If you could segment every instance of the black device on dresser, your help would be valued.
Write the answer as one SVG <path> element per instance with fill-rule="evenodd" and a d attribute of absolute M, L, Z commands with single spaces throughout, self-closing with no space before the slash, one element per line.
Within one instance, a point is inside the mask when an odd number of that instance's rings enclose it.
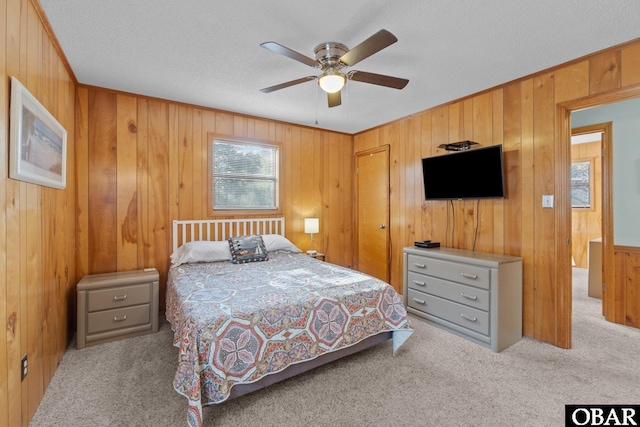
<path fill-rule="evenodd" d="M 440 247 L 440 242 L 433 242 L 430 240 L 425 240 L 421 241 L 417 241 L 414 243 L 416 247 L 425 248 L 435 248 Z"/>

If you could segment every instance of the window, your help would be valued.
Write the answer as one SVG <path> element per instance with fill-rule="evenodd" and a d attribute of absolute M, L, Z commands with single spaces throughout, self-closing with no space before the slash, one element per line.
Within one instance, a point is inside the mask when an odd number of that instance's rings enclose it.
<path fill-rule="evenodd" d="M 592 183 L 591 176 L 591 161 L 580 161 L 572 163 L 571 168 L 571 192 L 572 208 L 590 208 L 591 206 Z"/>
<path fill-rule="evenodd" d="M 279 147 L 275 145 L 241 142 L 217 139 L 213 139 L 210 152 L 211 184 L 210 188 L 213 211 L 246 210 L 278 210 L 278 195 Z"/>

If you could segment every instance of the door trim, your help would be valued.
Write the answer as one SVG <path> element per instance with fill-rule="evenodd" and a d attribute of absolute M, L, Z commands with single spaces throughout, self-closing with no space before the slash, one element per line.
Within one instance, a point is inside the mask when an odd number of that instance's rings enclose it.
<path fill-rule="evenodd" d="M 589 96 L 556 104 L 556 143 L 555 148 L 556 160 L 556 172 L 555 191 L 559 198 L 557 205 L 555 219 L 558 232 L 555 243 L 555 248 L 558 259 L 555 272 L 556 280 L 556 304 L 555 345 L 561 348 L 571 348 L 572 283 L 571 246 L 570 170 L 571 164 L 570 150 L 571 122 L 571 112 L 640 97 L 640 84 L 597 95 Z M 608 224 L 603 225 L 603 260 L 613 260 L 614 253 L 613 240 L 613 224 L 611 219 Z M 615 292 L 615 286 L 613 265 L 609 262 L 604 266 L 603 281 L 608 284 L 609 290 Z M 615 312 L 614 317 L 619 315 Z"/>

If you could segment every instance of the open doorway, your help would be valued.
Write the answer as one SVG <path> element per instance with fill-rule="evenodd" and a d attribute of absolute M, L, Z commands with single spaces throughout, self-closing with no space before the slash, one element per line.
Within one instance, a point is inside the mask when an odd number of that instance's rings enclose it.
<path fill-rule="evenodd" d="M 558 105 L 558 116 L 561 127 L 559 138 L 564 141 L 559 152 L 566 177 L 570 177 L 571 159 L 570 137 L 574 128 L 600 123 L 611 122 L 611 140 L 616 139 L 615 147 L 611 142 L 603 141 L 603 172 L 602 253 L 603 275 L 602 313 L 607 321 L 640 328 L 640 303 L 636 302 L 640 284 L 640 274 L 633 275 L 640 263 L 640 230 L 637 226 L 637 215 L 634 215 L 640 207 L 640 177 L 637 159 L 640 155 L 640 147 L 636 143 L 640 124 L 637 119 L 640 108 L 640 88 L 633 88 L 614 94 L 600 95 L 568 102 Z M 561 305 L 568 321 L 571 325 L 572 299 L 567 297 Z M 560 191 L 567 201 L 571 200 L 570 193 L 570 185 L 560 187 Z M 569 209 L 567 219 L 571 218 L 571 206 L 568 201 L 565 206 Z M 638 209 L 629 209 L 630 202 L 638 205 Z M 571 292 L 571 286 L 563 287 L 565 292 Z M 571 256 L 570 251 L 566 254 L 568 262 Z M 616 222 L 614 235 L 614 216 Z M 614 156 L 616 160 L 614 169 Z"/>
<path fill-rule="evenodd" d="M 572 292 L 573 316 L 575 321 L 582 322 L 586 319 L 602 318 L 602 299 L 603 273 L 602 252 L 603 172 L 603 153 L 605 149 L 605 141 L 611 141 L 611 122 L 572 129 L 571 140 L 571 178 L 572 258 Z"/>

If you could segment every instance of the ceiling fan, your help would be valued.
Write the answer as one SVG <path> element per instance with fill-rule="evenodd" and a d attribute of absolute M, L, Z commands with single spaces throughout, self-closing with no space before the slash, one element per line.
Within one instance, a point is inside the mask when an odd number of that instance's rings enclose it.
<path fill-rule="evenodd" d="M 292 50 L 275 42 L 267 42 L 260 44 L 261 47 L 290 58 L 315 68 L 319 68 L 323 72 L 318 76 L 313 75 L 261 89 L 264 94 L 313 80 L 318 80 L 318 85 L 328 94 L 328 106 L 333 107 L 341 105 L 341 91 L 349 79 L 350 80 L 398 89 L 402 89 L 408 84 L 409 80 L 390 76 L 354 70 L 345 70 L 396 42 L 397 38 L 387 30 L 382 29 L 355 47 L 350 50 L 343 44 L 335 42 L 327 42 L 319 44 L 314 50 L 315 60 L 309 57 Z"/>

